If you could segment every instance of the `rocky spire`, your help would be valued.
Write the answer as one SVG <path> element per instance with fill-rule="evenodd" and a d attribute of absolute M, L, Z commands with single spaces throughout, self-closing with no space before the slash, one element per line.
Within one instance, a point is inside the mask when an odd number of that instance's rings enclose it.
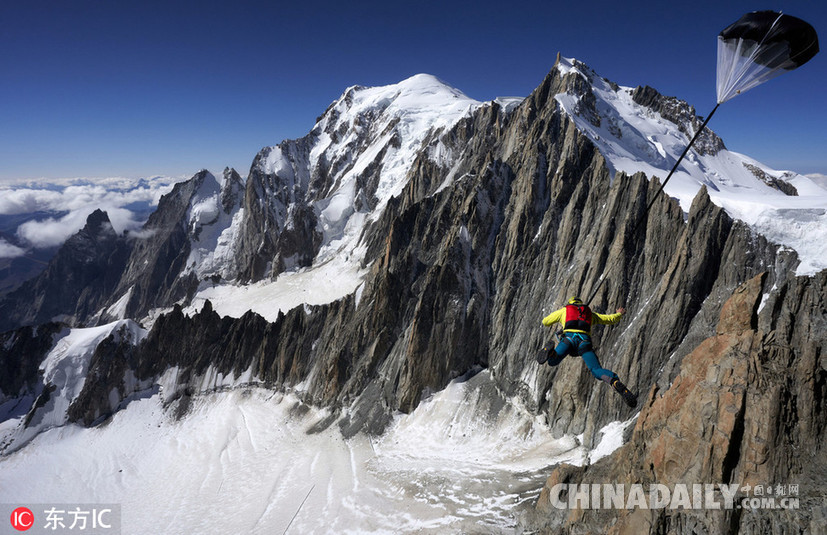
<path fill-rule="evenodd" d="M 72 324 L 85 320 L 94 314 L 110 297 L 125 266 L 130 247 L 125 237 L 117 235 L 106 212 L 97 209 L 88 216 L 84 227 L 66 241 L 44 271 L 34 279 L 28 281 L 1 301 L 4 314 L 0 315 L 0 332 L 21 325 L 34 325 L 55 319 Z"/>

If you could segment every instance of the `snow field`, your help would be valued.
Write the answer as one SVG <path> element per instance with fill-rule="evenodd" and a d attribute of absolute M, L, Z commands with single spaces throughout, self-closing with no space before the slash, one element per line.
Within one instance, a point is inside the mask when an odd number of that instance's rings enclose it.
<path fill-rule="evenodd" d="M 552 464 L 563 461 L 579 463 L 588 455 L 573 436 L 554 441 L 541 421 L 511 403 L 492 413 L 480 389 L 489 379 L 483 371 L 471 381 L 453 383 L 421 404 L 411 415 L 398 415 L 385 434 L 376 438 L 361 434 L 345 440 L 335 424 L 320 432 L 308 435 L 308 430 L 329 416 L 329 411 L 302 405 L 295 396 L 249 386 L 195 397 L 185 417 L 177 420 L 163 407 L 161 394 L 135 400 L 101 426 L 90 428 L 69 425 L 45 430 L 27 447 L 0 460 L 3 477 L 0 501 L 27 503 L 121 503 L 123 516 L 122 533 L 282 533 L 298 510 L 289 533 L 440 533 L 487 528 L 496 531 L 515 527 L 520 508 L 531 504 L 538 494 Z M 607 437 L 614 434 L 619 423 L 605 429 Z"/>

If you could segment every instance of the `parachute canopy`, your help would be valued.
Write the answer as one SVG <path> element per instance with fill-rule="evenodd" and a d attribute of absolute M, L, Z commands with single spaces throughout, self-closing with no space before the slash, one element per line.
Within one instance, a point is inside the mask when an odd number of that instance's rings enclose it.
<path fill-rule="evenodd" d="M 717 63 L 717 100 L 719 104 L 731 99 L 735 96 L 787 71 L 794 70 L 808 61 L 819 51 L 817 35 L 814 29 L 809 23 L 792 16 L 772 11 L 758 11 L 746 14 L 722 31 L 718 36 Z"/>

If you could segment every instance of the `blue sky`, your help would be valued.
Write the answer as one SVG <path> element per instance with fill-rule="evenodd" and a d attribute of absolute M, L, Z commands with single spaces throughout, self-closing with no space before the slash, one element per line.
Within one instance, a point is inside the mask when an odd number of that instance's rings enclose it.
<path fill-rule="evenodd" d="M 350 85 L 386 85 L 426 71 L 478 100 L 529 94 L 550 70 L 557 52 L 584 61 L 598 73 L 624 86 L 649 85 L 661 92 L 687 100 L 704 116 L 715 104 L 716 35 L 748 10 L 777 9 L 809 21 L 827 42 L 827 5 L 813 1 L 741 2 L 591 2 L 587 1 L 433 2 L 181 2 L 33 1 L 3 2 L 0 8 L 0 180 L 72 177 L 190 175 L 203 168 L 219 171 L 229 165 L 245 175 L 259 148 L 305 135 L 325 108 Z M 709 124 L 733 151 L 743 152 L 775 168 L 827 174 L 827 53 L 822 52 L 803 68 L 775 79 L 724 104 Z"/>

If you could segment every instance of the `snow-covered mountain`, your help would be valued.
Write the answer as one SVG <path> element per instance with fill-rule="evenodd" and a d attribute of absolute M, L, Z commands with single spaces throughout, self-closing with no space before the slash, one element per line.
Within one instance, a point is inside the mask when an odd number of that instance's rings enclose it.
<path fill-rule="evenodd" d="M 417 75 L 397 84 L 376 88 L 351 87 L 325 111 L 307 137 L 263 149 L 253 161 L 243 202 L 223 211 L 217 210 L 220 185 L 210 179 L 191 201 L 190 240 L 191 253 L 180 276 L 195 274 L 200 284 L 190 302 L 195 310 L 208 298 L 220 313 L 238 317 L 250 309 L 270 319 L 297 305 L 326 303 L 357 291 L 364 277 L 365 230 L 380 218 L 389 199 L 400 195 L 408 183 L 410 170 L 422 158 L 447 171 L 438 189 L 449 186 L 457 173 L 451 170 L 463 149 L 440 136 L 482 106 L 497 105 L 503 114 L 512 114 L 523 99 L 499 99 L 490 103 L 478 103 L 430 75 Z M 713 131 L 706 131 L 667 186 L 666 193 L 677 199 L 685 213 L 701 187 L 706 187 L 713 202 L 772 241 L 799 253 L 798 274 L 811 274 L 827 267 L 827 235 L 827 191 L 807 177 L 790 171 L 777 171 L 745 155 L 728 151 Z M 612 171 L 664 178 L 701 123 L 692 107 L 676 98 L 664 97 L 649 87 L 621 87 L 602 78 L 578 60 L 560 58 L 554 69 L 571 81 L 565 91 L 554 95 L 561 108 L 596 146 Z M 233 191 L 241 190 L 237 180 Z"/>
<path fill-rule="evenodd" d="M 728 150 L 714 133 L 708 131 L 701 136 L 665 188 L 667 193 L 678 200 L 686 213 L 701 186 L 705 186 L 713 202 L 722 207 L 735 219 L 745 222 L 772 241 L 796 250 L 801 260 L 797 273 L 812 274 L 827 267 L 827 191 L 810 178 L 792 171 L 774 170 L 754 159 Z M 613 170 L 633 174 L 639 172 L 664 179 L 701 124 L 693 108 L 675 98 L 664 98 L 651 88 L 620 87 L 600 77 L 584 64 L 572 59 L 560 58 L 557 68 L 563 73 L 574 73 L 589 83 L 583 94 L 576 90 L 556 95 L 556 99 L 580 129 L 597 147 Z"/>
<path fill-rule="evenodd" d="M 818 329 L 827 300 L 825 240 L 807 238 L 827 235 L 827 193 L 806 176 L 776 171 L 731 150 L 711 131 L 705 134 L 660 196 L 652 177 L 664 177 L 701 122 L 689 105 L 647 87 L 625 88 L 607 81 L 576 60 L 561 58 L 531 96 L 480 103 L 426 74 L 380 88 L 351 87 L 325 111 L 307 136 L 260 150 L 245 181 L 233 170 L 199 173 L 166 193 L 143 228 L 126 236 L 115 235 L 102 212 L 94 214 L 43 274 L 2 301 L 8 328 L 33 323 L 0 336 L 0 468 L 16 494 L 0 486 L 4 501 L 115 501 L 124 504 L 124 532 L 175 531 L 181 521 L 194 531 L 284 532 L 296 510 L 296 531 L 419 531 L 550 529 L 566 523 L 552 513 L 532 516 L 551 466 L 561 462 L 619 470 L 627 458 L 646 457 L 647 430 L 665 428 L 677 439 L 642 477 L 671 483 L 688 476 L 662 469 L 698 457 L 708 460 L 690 465 L 691 477 L 750 480 L 799 477 L 798 450 L 823 460 L 818 437 L 827 423 L 821 410 L 827 373 L 819 363 L 827 335 Z M 594 333 L 601 360 L 640 392 L 641 411 L 630 409 L 571 358 L 555 368 L 537 366 L 533 356 L 547 336 L 538 321 L 574 293 L 588 294 L 605 280 L 592 303 L 600 312 L 622 304 L 630 311 L 621 326 Z M 79 476 L 66 485 L 49 482 L 48 465 L 70 459 Z M 674 525 L 717 527 L 714 513 L 678 511 Z M 767 408 L 750 381 L 738 382 L 745 369 L 780 403 Z M 710 371 L 698 362 L 712 354 L 728 364 Z M 770 462 L 759 463 L 753 452 L 768 444 Z M 817 496 L 824 486 L 814 485 L 803 500 Z M 76 274 L 106 273 L 89 281 Z"/>
<path fill-rule="evenodd" d="M 234 226 L 221 231 L 237 239 L 235 248 L 209 269 L 198 268 L 202 280 L 218 272 L 225 283 L 202 285 L 192 301 L 194 311 L 208 298 L 220 313 L 237 317 L 251 309 L 269 319 L 299 304 L 322 304 L 356 291 L 365 276 L 363 238 L 366 227 L 378 220 L 389 199 L 400 195 L 410 179 L 408 173 L 417 158 L 425 158 L 448 171 L 440 188 L 448 186 L 456 176 L 451 170 L 463 149 L 440 137 L 447 130 L 485 104 L 472 100 L 430 75 L 417 75 L 398 84 L 375 88 L 351 87 L 327 109 L 307 137 L 261 150 L 250 173 L 255 183 L 249 211 L 255 211 L 265 198 L 270 204 L 263 215 L 238 217 L 235 224 L 248 230 L 242 232 Z M 722 140 L 708 129 L 667 185 L 666 193 L 677 199 L 686 213 L 699 189 L 705 186 L 712 201 L 774 242 L 797 251 L 801 260 L 796 272 L 809 275 L 827 267 L 827 191 L 808 177 L 789 171 L 776 171 L 750 157 L 727 150 Z M 649 87 L 621 87 L 604 79 L 578 60 L 559 58 L 555 70 L 573 82 L 554 99 L 605 158 L 611 171 L 665 178 L 701 122 L 692 107 L 676 98 L 664 97 Z M 251 268 L 252 259 L 234 271 L 227 267 L 253 250 L 268 260 L 258 260 L 266 269 Z M 507 114 L 513 112 L 523 99 L 512 98 L 493 101 Z M 255 280 L 267 274 L 265 281 L 238 285 L 238 280 Z M 298 239 L 291 230 L 304 229 Z"/>
<path fill-rule="evenodd" d="M 254 160 L 249 176 L 241 236 L 236 253 L 241 262 L 238 276 L 243 280 L 273 278 L 282 272 L 325 262 L 341 254 L 353 255 L 365 225 L 378 218 L 390 198 L 399 195 L 407 182 L 407 174 L 422 149 L 451 127 L 462 117 L 470 115 L 481 104 L 429 75 L 417 75 L 397 84 L 375 88 L 351 87 L 327 109 L 307 137 L 263 149 Z"/>

